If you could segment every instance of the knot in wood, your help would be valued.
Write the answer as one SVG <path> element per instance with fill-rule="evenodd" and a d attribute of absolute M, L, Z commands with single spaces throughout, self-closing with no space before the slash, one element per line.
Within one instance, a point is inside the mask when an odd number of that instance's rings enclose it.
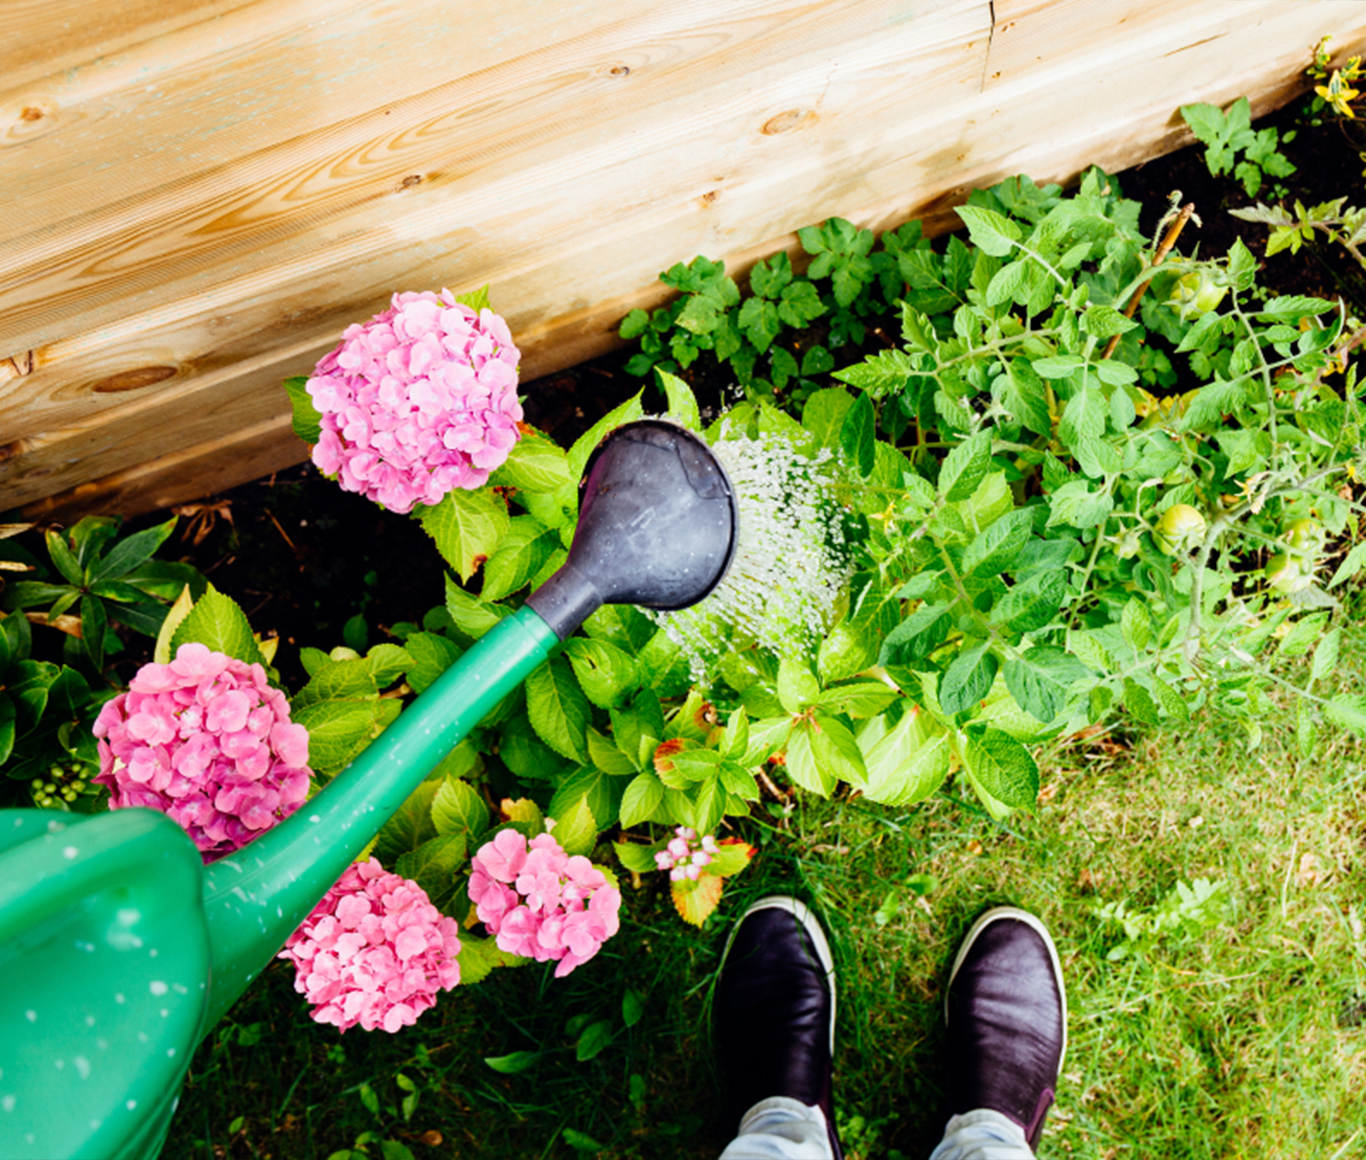
<path fill-rule="evenodd" d="M 797 129 L 814 116 L 809 110 L 794 109 L 777 114 L 766 120 L 761 128 L 761 132 L 766 135 L 776 135 Z"/>
<path fill-rule="evenodd" d="M 117 373 L 95 383 L 90 389 L 97 393 L 113 393 L 137 389 L 158 383 L 173 377 L 178 373 L 178 367 L 162 365 L 138 368 Z"/>

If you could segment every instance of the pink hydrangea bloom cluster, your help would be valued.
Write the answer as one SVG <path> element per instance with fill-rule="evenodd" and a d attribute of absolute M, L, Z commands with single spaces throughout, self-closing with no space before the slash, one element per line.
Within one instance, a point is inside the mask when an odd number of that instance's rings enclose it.
<path fill-rule="evenodd" d="M 282 692 L 271 687 L 261 664 L 247 664 L 198 643 L 186 643 L 169 664 L 148 663 L 140 669 L 126 691 L 104 705 L 93 727 L 100 753 L 100 772 L 93 780 L 111 789 L 110 809 L 144 806 L 164 812 L 186 830 L 207 863 L 235 851 L 297 810 L 309 794 L 308 730 L 291 722 L 288 704 Z"/>
<path fill-rule="evenodd" d="M 312 453 L 313 462 L 328 476 L 337 475 L 342 488 L 362 494 L 395 512 L 407 513 L 417 501 L 433 506 L 452 489 L 482 487 L 490 471 L 502 464 L 517 441 L 523 413 L 516 394 L 519 354 L 504 320 L 487 308 L 475 312 L 445 291 L 395 293 L 391 307 L 368 322 L 347 327 L 339 347 L 322 358 L 306 386 L 321 420 L 321 436 Z"/>
<path fill-rule="evenodd" d="M 550 834 L 541 834 L 529 841 L 515 830 L 503 830 L 475 854 L 468 891 L 479 917 L 503 951 L 542 961 L 558 961 L 555 977 L 562 977 L 596 954 L 602 943 L 619 929 L 620 892 L 584 855 L 569 856 Z"/>
<path fill-rule="evenodd" d="M 680 826 L 675 829 L 675 836 L 664 849 L 655 853 L 654 857 L 657 865 L 661 871 L 668 871 L 672 881 L 680 881 L 686 878 L 695 881 L 700 877 L 703 868 L 710 864 L 717 850 L 717 844 L 714 836 L 708 835 L 698 840 L 695 830 Z"/>
<path fill-rule="evenodd" d="M 460 981 L 458 927 L 454 920 L 441 914 L 418 884 L 387 871 L 373 858 L 351 865 L 287 941 L 279 956 L 296 964 L 295 988 L 314 1006 L 312 1017 L 318 1022 L 336 1025 L 343 1032 L 358 1023 L 367 1031 L 379 1028 L 391 1033 L 415 1022 L 418 1015 L 434 1005 L 438 991 L 453 989 Z"/>

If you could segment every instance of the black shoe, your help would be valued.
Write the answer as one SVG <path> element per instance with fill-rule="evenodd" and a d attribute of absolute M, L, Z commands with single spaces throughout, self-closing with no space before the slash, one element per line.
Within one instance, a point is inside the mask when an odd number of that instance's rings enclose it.
<path fill-rule="evenodd" d="M 831 1087 L 835 1002 L 833 961 L 824 933 L 808 907 L 794 898 L 773 895 L 751 905 L 731 932 L 714 998 L 715 1039 L 734 1121 L 762 1099 L 782 1095 L 823 1110 L 835 1159 L 843 1157 L 835 1131 Z"/>
<path fill-rule="evenodd" d="M 1031 1149 L 1036 1149 L 1047 1110 L 1053 1101 L 1066 1045 L 1066 998 L 1057 951 L 1042 921 L 1016 907 L 998 907 L 978 918 L 960 947 L 951 972 L 946 1000 L 948 1035 L 948 1087 L 951 1116 L 984 1107 L 998 1111 L 1022 1127 Z"/>

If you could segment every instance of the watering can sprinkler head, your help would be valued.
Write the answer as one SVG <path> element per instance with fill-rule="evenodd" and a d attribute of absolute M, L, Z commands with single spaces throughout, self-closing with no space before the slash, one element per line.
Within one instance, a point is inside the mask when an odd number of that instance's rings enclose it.
<path fill-rule="evenodd" d="M 622 425 L 605 438 L 589 458 L 579 485 L 580 507 L 578 526 L 566 564 L 526 601 L 563 640 L 603 603 L 626 603 L 663 610 L 678 610 L 698 603 L 720 583 L 734 556 L 739 534 L 738 505 L 731 482 L 712 449 L 699 436 L 671 422 L 649 419 Z"/>

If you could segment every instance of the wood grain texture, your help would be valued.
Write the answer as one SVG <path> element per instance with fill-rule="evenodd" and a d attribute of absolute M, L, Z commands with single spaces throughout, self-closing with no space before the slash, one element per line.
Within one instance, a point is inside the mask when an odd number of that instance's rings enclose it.
<path fill-rule="evenodd" d="M 1064 181 L 1093 161 L 1112 171 L 1186 142 L 1179 104 L 1249 95 L 1260 112 L 1295 92 L 1312 43 L 1330 31 L 1343 51 L 1366 38 L 1366 1 L 1213 0 L 1093 5 L 1086 0 L 865 0 L 697 0 L 666 6 L 623 0 L 578 6 L 507 0 L 470 17 L 452 46 L 432 31 L 455 11 L 446 3 L 262 3 L 132 4 L 98 36 L 58 38 L 46 73 L 16 52 L 0 83 L 0 112 L 59 82 L 66 121 L 28 139 L 0 140 L 0 355 L 0 474 L 0 508 L 28 504 L 30 512 L 150 504 L 196 463 L 214 464 L 206 480 L 250 479 L 241 431 L 283 431 L 282 375 L 305 371 L 349 323 L 384 307 L 392 290 L 448 285 L 458 291 L 490 281 L 523 350 L 526 379 L 608 348 L 623 313 L 661 300 L 658 270 L 699 253 L 725 258 L 732 273 L 795 241 L 795 228 L 836 213 L 878 228 L 920 215 L 943 227 L 970 188 L 1019 172 Z M 123 123 L 141 125 L 142 154 L 113 133 Z M 301 445 L 269 441 L 271 470 Z M 150 94 L 139 71 L 161 62 Z"/>

